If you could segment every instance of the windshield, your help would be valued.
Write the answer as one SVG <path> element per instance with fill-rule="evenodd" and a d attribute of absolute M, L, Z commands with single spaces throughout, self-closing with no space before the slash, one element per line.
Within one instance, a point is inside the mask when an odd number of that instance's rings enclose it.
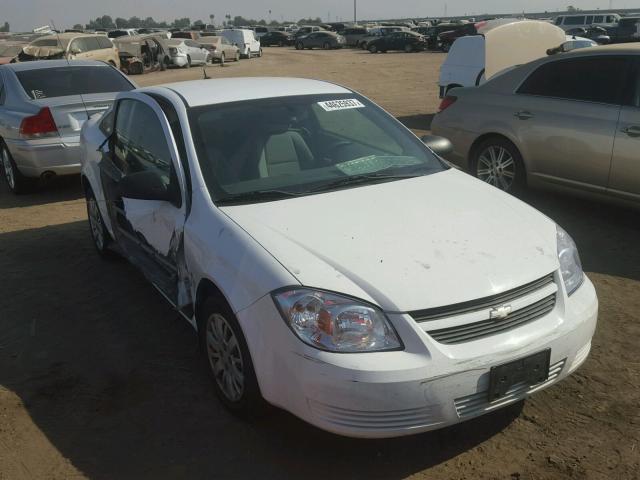
<path fill-rule="evenodd" d="M 34 100 L 48 98 L 75 95 L 82 95 L 128 91 L 135 87 L 121 74 L 111 67 L 106 66 L 67 66 L 17 71 L 16 75 L 26 93 Z"/>
<path fill-rule="evenodd" d="M 216 203 L 250 203 L 264 199 L 316 193 L 351 186 L 430 174 L 446 169 L 441 161 L 414 136 L 389 115 L 363 97 L 351 94 L 295 96 L 190 108 L 190 124 L 201 168 L 212 197 Z"/>

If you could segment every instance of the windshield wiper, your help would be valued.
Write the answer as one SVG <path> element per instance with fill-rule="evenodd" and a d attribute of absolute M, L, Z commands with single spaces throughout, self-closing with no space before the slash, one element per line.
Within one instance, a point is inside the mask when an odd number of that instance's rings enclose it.
<path fill-rule="evenodd" d="M 322 191 L 335 189 L 337 188 L 355 185 L 373 183 L 380 181 L 383 181 L 414 178 L 426 175 L 431 172 L 424 171 L 417 173 L 397 173 L 395 174 L 387 173 L 383 170 L 378 172 L 343 177 L 321 185 L 312 189 L 305 190 L 305 193 L 317 193 Z"/>
<path fill-rule="evenodd" d="M 285 198 L 299 196 L 299 193 L 280 190 L 260 190 L 254 191 L 227 195 L 216 201 L 217 205 L 233 204 L 238 203 L 254 203 L 263 202 Z"/>

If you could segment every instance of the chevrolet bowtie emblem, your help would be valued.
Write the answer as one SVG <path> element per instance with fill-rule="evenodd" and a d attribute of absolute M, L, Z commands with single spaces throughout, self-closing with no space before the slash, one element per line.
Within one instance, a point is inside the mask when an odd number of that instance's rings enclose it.
<path fill-rule="evenodd" d="M 509 305 L 504 305 L 499 307 L 495 308 L 490 311 L 490 319 L 494 319 L 499 320 L 504 319 L 509 316 L 512 312 L 513 308 Z"/>

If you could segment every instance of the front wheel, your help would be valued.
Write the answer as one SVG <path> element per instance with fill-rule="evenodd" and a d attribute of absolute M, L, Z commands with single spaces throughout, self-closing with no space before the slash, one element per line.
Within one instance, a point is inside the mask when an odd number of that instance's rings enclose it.
<path fill-rule="evenodd" d="M 323 49 L 326 50 L 330 50 L 331 48 L 331 46 L 329 42 L 325 42 L 323 45 Z"/>
<path fill-rule="evenodd" d="M 114 255 L 113 251 L 109 248 L 112 241 L 110 234 L 105 225 L 96 199 L 94 194 L 90 187 L 87 187 L 85 194 L 88 218 L 91 235 L 94 245 L 99 255 L 105 258 L 112 258 Z"/>
<path fill-rule="evenodd" d="M 237 62 L 241 61 L 240 60 L 240 54 L 238 50 L 235 55 L 234 61 Z"/>
<path fill-rule="evenodd" d="M 506 192 L 517 193 L 521 192 L 525 188 L 526 182 L 526 172 L 521 154 L 515 145 L 504 137 L 492 137 L 482 142 L 474 151 L 471 164 L 472 172 L 477 178 Z"/>
<path fill-rule="evenodd" d="M 189 69 L 192 65 L 192 61 L 190 56 L 187 56 L 187 65 L 186 63 L 185 68 Z"/>
<path fill-rule="evenodd" d="M 413 50 L 413 48 L 411 44 L 406 44 L 404 48 L 404 51 L 407 53 L 411 53 Z"/>
<path fill-rule="evenodd" d="M 261 395 L 252 361 L 245 338 L 237 320 L 231 309 L 222 301 L 211 296 L 204 303 L 199 312 L 198 330 L 200 347 L 216 393 L 223 404 L 233 413 L 243 417 L 254 416 L 263 412 L 266 404 Z"/>
<path fill-rule="evenodd" d="M 368 49 L 370 53 L 374 54 L 378 52 L 378 49 L 376 45 L 370 45 Z"/>
<path fill-rule="evenodd" d="M 443 43 L 441 46 L 441 51 L 445 53 L 448 53 L 450 50 L 451 45 L 448 43 Z"/>
<path fill-rule="evenodd" d="M 296 50 L 302 50 L 304 47 L 303 43 L 301 42 L 297 42 L 295 46 Z"/>
<path fill-rule="evenodd" d="M 226 58 L 224 52 L 221 55 L 220 61 L 221 65 L 224 65 L 225 64 Z"/>
<path fill-rule="evenodd" d="M 260 59 L 263 55 L 263 51 L 261 47 L 258 52 L 258 56 Z"/>

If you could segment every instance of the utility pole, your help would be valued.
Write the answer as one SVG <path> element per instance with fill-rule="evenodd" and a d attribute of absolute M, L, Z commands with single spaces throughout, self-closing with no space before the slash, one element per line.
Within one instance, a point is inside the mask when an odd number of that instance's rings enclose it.
<path fill-rule="evenodd" d="M 445 3 L 444 8 L 444 17 L 447 18 L 448 14 L 447 16 L 448 11 L 447 13 L 448 8 L 447 7 L 447 3 Z"/>
<path fill-rule="evenodd" d="M 354 0 L 354 7 L 353 5 L 354 11 L 354 24 L 357 23 L 357 0 Z"/>

